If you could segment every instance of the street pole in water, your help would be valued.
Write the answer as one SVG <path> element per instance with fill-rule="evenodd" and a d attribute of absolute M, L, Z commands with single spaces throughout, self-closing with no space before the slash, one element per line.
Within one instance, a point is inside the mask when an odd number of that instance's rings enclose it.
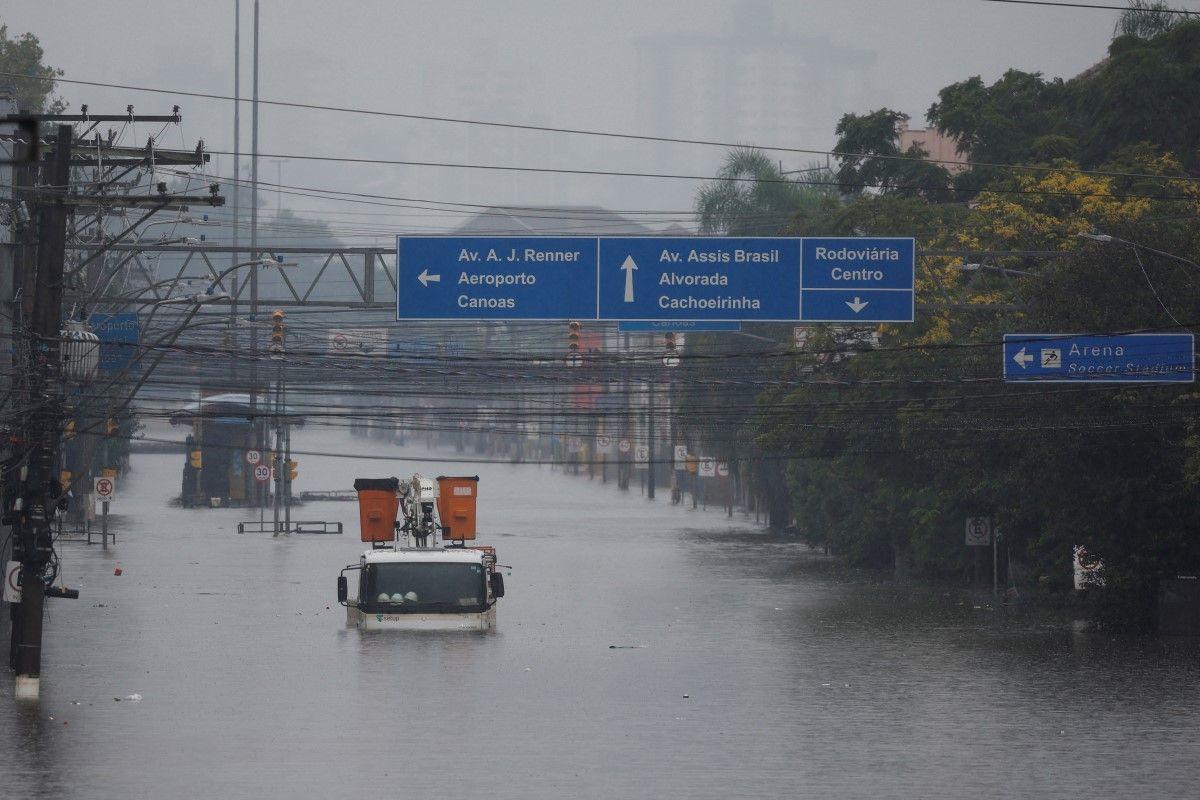
<path fill-rule="evenodd" d="M 647 471 L 647 499 L 655 500 L 655 462 L 656 458 L 655 433 L 654 381 L 652 374 L 647 383 L 647 452 L 648 456 Z"/>
<path fill-rule="evenodd" d="M 992 521 L 992 531 L 993 561 L 993 599 L 997 596 L 998 592 L 997 569 L 997 540 L 999 535 L 999 531 L 995 524 L 994 518 Z"/>
<path fill-rule="evenodd" d="M 13 533 L 21 564 L 21 601 L 17 610 L 14 638 L 15 697 L 35 700 L 40 694 L 40 671 L 45 592 L 43 574 L 53 552 L 50 524 L 56 510 L 58 477 L 54 472 L 61 426 L 61 404 L 58 381 L 61 369 L 60 342 L 67 214 L 65 196 L 69 194 L 70 162 L 74 131 L 70 125 L 60 125 L 57 132 L 53 160 L 45 162 L 44 182 L 65 199 L 43 198 L 38 201 L 38 226 L 37 269 L 30 328 L 29 401 L 34 408 L 28 429 L 29 452 L 28 463 L 21 467 L 18 517 Z"/>

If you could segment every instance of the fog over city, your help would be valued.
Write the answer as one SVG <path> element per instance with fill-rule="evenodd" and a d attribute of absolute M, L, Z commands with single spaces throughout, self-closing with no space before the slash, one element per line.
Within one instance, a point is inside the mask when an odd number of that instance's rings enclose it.
<path fill-rule="evenodd" d="M 979 73 L 989 84 L 1010 67 L 1070 78 L 1093 64 L 1112 33 L 1112 13 L 953 0 L 917 3 L 880 0 L 571 3 L 369 2 L 345 4 L 301 0 L 264 4 L 261 13 L 260 98 L 448 117 L 793 148 L 830 149 L 840 115 L 886 107 L 909 113 L 918 128 L 939 87 Z M 724 156 L 721 148 L 558 135 L 263 107 L 259 146 L 263 153 L 340 156 L 485 165 L 712 175 Z M 37 31 L 51 63 L 69 78 L 231 95 L 233 86 L 233 4 L 122 0 L 76 7 L 65 19 L 55 3 L 9 0 L 4 15 L 11 32 Z M 691 209 L 698 181 L 518 174 L 479 170 L 292 161 L 281 165 L 285 184 L 482 205 L 600 205 L 613 209 Z M 183 98 L 185 120 L 205 120 L 201 134 L 211 150 L 232 151 L 231 103 Z M 72 108 L 124 106 L 132 95 L 118 90 L 62 84 L 59 94 Z M 136 94 L 138 111 L 167 113 L 168 96 Z M 785 169 L 805 168 L 825 156 L 778 152 Z M 250 95 L 250 48 L 242 48 L 242 93 Z M 455 219 L 412 218 L 413 225 L 445 227 Z M 275 182 L 280 165 L 263 162 L 261 180 Z M 249 106 L 244 106 L 242 149 L 248 150 Z M 217 155 L 214 166 L 228 176 L 232 158 Z M 318 201 L 296 199 L 296 207 L 322 207 Z"/>

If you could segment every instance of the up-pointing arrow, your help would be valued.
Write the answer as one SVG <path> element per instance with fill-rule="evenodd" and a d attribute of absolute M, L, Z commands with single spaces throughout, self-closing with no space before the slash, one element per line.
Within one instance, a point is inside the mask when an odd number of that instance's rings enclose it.
<path fill-rule="evenodd" d="M 862 301 L 857 295 L 853 302 L 845 301 L 845 302 L 854 313 L 858 314 L 869 305 L 869 301 Z"/>
<path fill-rule="evenodd" d="M 430 274 L 426 268 L 416 277 L 424 287 L 428 287 L 429 282 L 440 282 L 441 278 L 440 274 Z"/>
<path fill-rule="evenodd" d="M 634 287 L 633 274 L 638 268 L 632 257 L 628 255 L 619 269 L 625 271 L 624 303 L 630 303 L 634 302 Z"/>
<path fill-rule="evenodd" d="M 1022 347 L 1014 354 L 1013 359 L 1022 369 L 1026 369 L 1030 363 L 1034 362 L 1034 356 L 1027 353 L 1025 347 Z"/>

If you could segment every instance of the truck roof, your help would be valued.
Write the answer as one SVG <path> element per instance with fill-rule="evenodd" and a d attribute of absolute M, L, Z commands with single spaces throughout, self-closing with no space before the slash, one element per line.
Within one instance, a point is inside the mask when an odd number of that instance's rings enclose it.
<path fill-rule="evenodd" d="M 367 563 L 395 563 L 399 562 L 418 563 L 426 562 L 431 563 L 482 563 L 484 553 L 478 550 L 455 548 L 451 549 L 383 549 L 366 551 L 363 555 L 363 560 Z"/>

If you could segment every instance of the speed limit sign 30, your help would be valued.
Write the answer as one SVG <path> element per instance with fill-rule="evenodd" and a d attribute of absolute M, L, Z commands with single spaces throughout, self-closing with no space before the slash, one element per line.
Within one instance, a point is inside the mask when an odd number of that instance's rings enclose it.
<path fill-rule="evenodd" d="M 271 468 L 265 464 L 260 464 L 255 467 L 253 473 L 255 480 L 259 482 L 267 482 L 271 476 Z"/>

